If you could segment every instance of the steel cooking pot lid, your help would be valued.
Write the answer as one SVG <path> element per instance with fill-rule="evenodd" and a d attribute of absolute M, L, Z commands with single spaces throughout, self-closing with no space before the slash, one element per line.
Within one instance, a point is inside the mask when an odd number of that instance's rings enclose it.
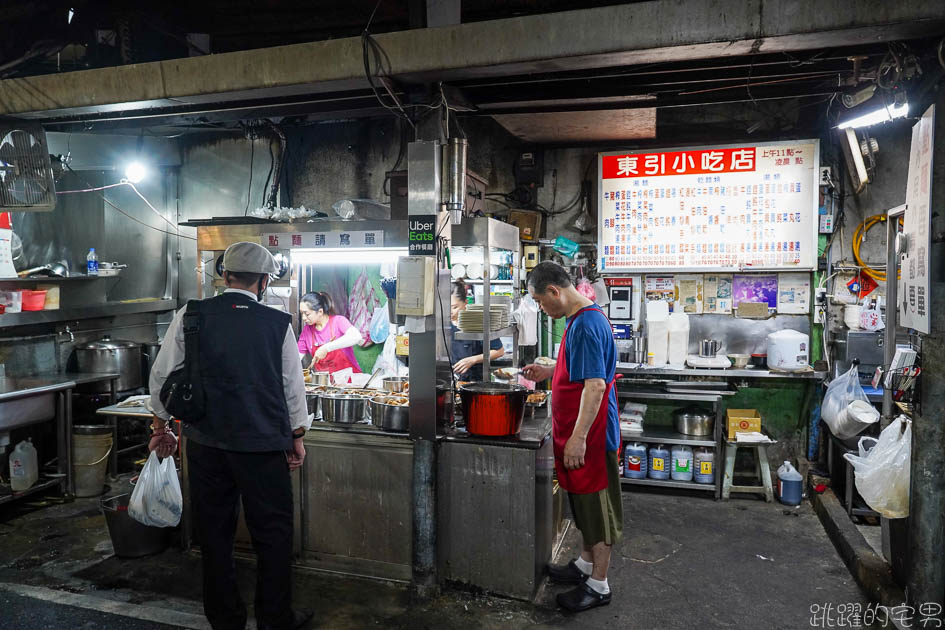
<path fill-rule="evenodd" d="M 142 345 L 135 342 L 124 340 L 112 339 L 107 335 L 100 340 L 87 343 L 77 347 L 81 350 L 103 350 L 126 349 L 133 349 L 138 348 Z"/>
<path fill-rule="evenodd" d="M 480 382 L 466 384 L 460 387 L 460 391 L 465 391 L 477 393 L 492 394 L 505 394 L 515 392 L 527 392 L 528 390 L 525 386 L 517 384 L 489 383 Z"/>
<path fill-rule="evenodd" d="M 684 408 L 681 408 L 674 411 L 674 415 L 704 416 L 709 416 L 713 418 L 715 417 L 714 412 L 694 405 L 691 405 Z"/>

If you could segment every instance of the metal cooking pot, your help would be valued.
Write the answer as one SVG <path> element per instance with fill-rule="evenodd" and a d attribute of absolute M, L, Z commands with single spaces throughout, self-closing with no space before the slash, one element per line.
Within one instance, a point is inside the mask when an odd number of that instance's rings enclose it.
<path fill-rule="evenodd" d="M 323 419 L 327 422 L 350 424 L 357 423 L 364 419 L 368 400 L 363 396 L 340 394 L 332 394 L 319 397 Z"/>
<path fill-rule="evenodd" d="M 79 373 L 114 373 L 119 374 L 116 386 L 118 391 L 127 391 L 142 387 L 142 367 L 141 344 L 135 342 L 120 340 L 114 340 L 106 334 L 101 340 L 77 346 L 75 350 Z M 79 387 L 84 391 L 92 393 L 106 393 L 110 391 L 109 381 L 85 384 Z"/>
<path fill-rule="evenodd" d="M 529 392 L 526 387 L 516 384 L 488 383 L 470 383 L 460 387 L 460 394 L 467 433 L 483 436 L 506 436 L 518 434 L 523 421 L 527 397 Z"/>
<path fill-rule="evenodd" d="M 452 388 L 450 384 L 444 381 L 438 381 L 436 387 L 436 410 L 437 424 L 440 426 L 447 426 L 451 424 L 453 420 L 454 410 L 454 397 Z"/>
<path fill-rule="evenodd" d="M 314 414 L 315 419 L 318 420 L 323 419 L 322 407 L 321 402 L 322 398 L 329 395 L 340 393 L 340 390 L 336 388 L 326 388 L 324 391 L 311 393 L 307 391 L 306 396 L 306 400 L 308 409 L 308 413 Z"/>
<path fill-rule="evenodd" d="M 326 371 L 311 371 L 310 374 L 310 380 L 311 384 L 320 385 L 331 385 L 330 378 L 330 372 Z"/>
<path fill-rule="evenodd" d="M 685 408 L 676 410 L 673 414 L 674 424 L 676 431 L 685 435 L 698 436 L 710 436 L 713 432 L 715 421 L 715 413 L 695 406 L 690 406 Z"/>
<path fill-rule="evenodd" d="M 382 380 L 382 385 L 385 390 L 394 393 L 401 393 L 406 392 L 409 386 L 409 382 L 407 377 L 387 377 Z"/>
<path fill-rule="evenodd" d="M 391 431 L 405 432 L 409 430 L 409 407 L 387 404 L 388 397 L 384 396 L 379 396 L 370 400 L 370 412 L 372 423 L 376 426 L 383 429 Z"/>

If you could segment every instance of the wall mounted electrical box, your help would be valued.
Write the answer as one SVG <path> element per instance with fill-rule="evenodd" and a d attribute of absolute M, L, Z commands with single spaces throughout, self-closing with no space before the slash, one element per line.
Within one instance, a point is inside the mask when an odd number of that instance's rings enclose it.
<path fill-rule="evenodd" d="M 396 306 L 396 314 L 412 316 L 426 316 L 434 314 L 434 285 L 436 256 L 406 256 L 398 258 L 397 269 Z"/>

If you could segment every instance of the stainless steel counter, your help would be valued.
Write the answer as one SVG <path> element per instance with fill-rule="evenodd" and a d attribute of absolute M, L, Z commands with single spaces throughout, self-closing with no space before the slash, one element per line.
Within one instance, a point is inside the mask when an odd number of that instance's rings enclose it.
<path fill-rule="evenodd" d="M 301 472 L 301 563 L 305 566 L 357 575 L 408 581 L 412 574 L 412 510 L 413 443 L 406 433 L 390 433 L 365 424 L 342 425 L 318 422 L 303 438 L 307 453 Z"/>
<path fill-rule="evenodd" d="M 694 376 L 728 378 L 767 379 L 808 380 L 822 381 L 827 377 L 827 372 L 799 372 L 793 373 L 767 370 L 763 369 L 718 369 L 688 368 L 676 370 L 672 369 L 655 368 L 647 366 L 641 367 L 631 363 L 617 363 L 617 371 L 622 374 L 632 375 L 666 377 L 681 376 Z"/>
<path fill-rule="evenodd" d="M 15 378 L 0 378 L 0 402 L 11 401 L 74 388 L 77 384 L 65 374 L 53 376 L 44 375 Z"/>
<path fill-rule="evenodd" d="M 522 432 L 516 438 L 483 438 L 454 433 L 446 437 L 439 450 L 437 492 L 437 560 L 440 580 L 467 584 L 482 590 L 531 601 L 542 582 L 545 564 L 550 561 L 555 541 L 553 499 L 553 475 L 554 463 L 549 418 L 542 417 L 523 424 Z"/>
<path fill-rule="evenodd" d="M 538 449 L 551 437 L 551 419 L 546 407 L 538 411 L 535 418 L 524 420 L 519 435 L 504 437 L 488 437 L 471 435 L 461 428 L 457 428 L 447 432 L 444 439 L 448 442 L 454 442 L 480 445 L 529 449 L 533 450 Z"/>
<path fill-rule="evenodd" d="M 0 378 L 0 432 L 44 422 L 55 420 L 57 436 L 57 455 L 59 476 L 52 479 L 44 479 L 26 491 L 4 497 L 0 503 L 59 485 L 64 494 L 74 494 L 72 463 L 72 411 L 70 391 L 80 383 L 116 379 L 118 374 L 84 374 L 67 372 L 42 374 L 16 378 Z"/>

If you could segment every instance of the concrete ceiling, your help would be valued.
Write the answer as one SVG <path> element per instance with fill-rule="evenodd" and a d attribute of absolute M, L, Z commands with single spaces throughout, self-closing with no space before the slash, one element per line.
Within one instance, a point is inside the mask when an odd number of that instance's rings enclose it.
<path fill-rule="evenodd" d="M 514 116 L 523 113 L 583 112 L 606 109 L 618 110 L 629 134 L 645 133 L 648 108 L 805 97 L 826 101 L 853 75 L 849 55 L 861 52 L 875 66 L 885 53 L 884 42 L 941 36 L 945 31 L 945 7 L 942 3 L 827 0 L 748 0 L 744 2 L 653 0 L 620 5 L 386 33 L 374 37 L 387 60 L 385 72 L 392 90 L 406 105 L 434 101 L 428 86 L 442 80 L 460 88 L 474 111 L 466 115 Z M 361 38 L 353 37 L 244 51 L 0 81 L 0 114 L 38 120 L 52 128 L 67 129 L 159 124 L 187 125 L 264 116 L 335 117 L 384 113 L 365 79 Z M 578 133 L 583 123 L 543 117 L 562 136 Z M 512 117 L 505 120 L 525 133 L 540 133 Z"/>
<path fill-rule="evenodd" d="M 526 142 L 536 144 L 562 144 L 584 142 L 624 141 L 656 138 L 656 108 L 640 108 L 538 113 L 504 114 L 494 116 L 495 120 L 513 135 Z"/>

